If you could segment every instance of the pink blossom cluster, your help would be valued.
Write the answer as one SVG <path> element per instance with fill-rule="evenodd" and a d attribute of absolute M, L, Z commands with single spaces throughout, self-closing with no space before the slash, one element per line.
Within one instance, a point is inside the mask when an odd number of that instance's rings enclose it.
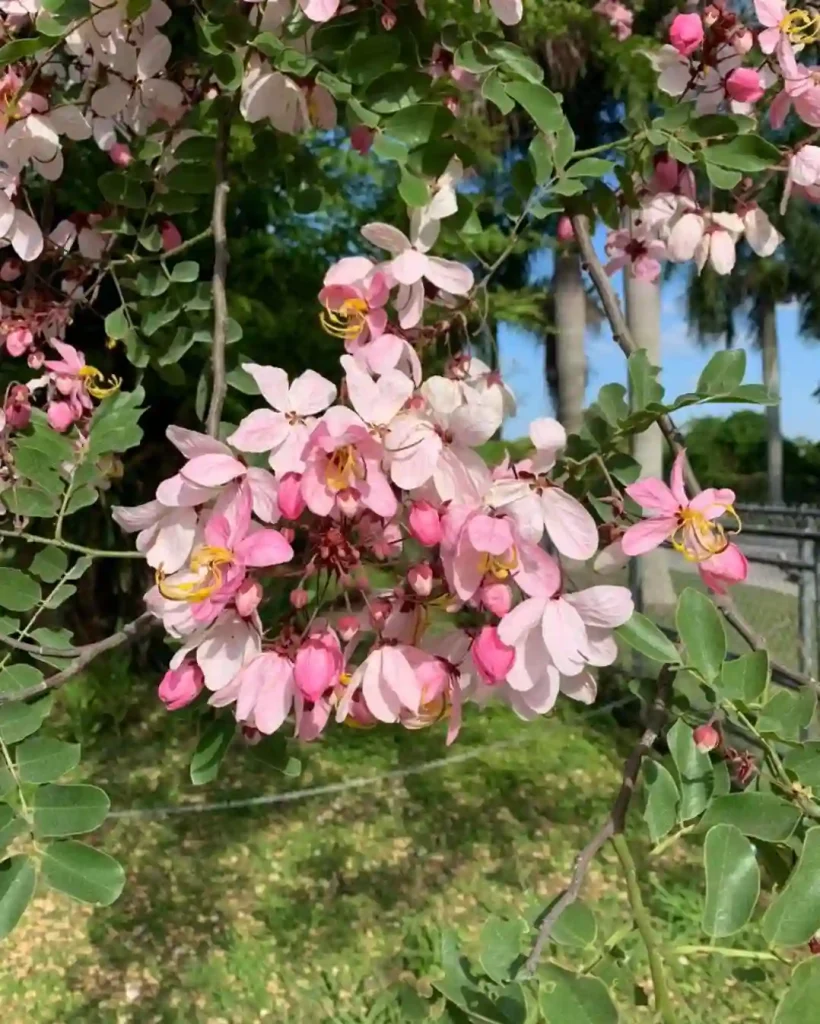
<path fill-rule="evenodd" d="M 622 43 L 632 35 L 634 15 L 630 9 L 618 0 L 599 0 L 593 8 L 594 12 L 606 19 L 616 39 Z"/>

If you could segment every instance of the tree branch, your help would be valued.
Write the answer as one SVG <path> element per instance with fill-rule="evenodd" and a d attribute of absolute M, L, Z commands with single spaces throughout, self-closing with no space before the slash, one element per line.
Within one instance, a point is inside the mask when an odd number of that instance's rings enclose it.
<path fill-rule="evenodd" d="M 125 267 L 138 266 L 142 264 L 159 260 L 168 260 L 176 257 L 213 235 L 213 226 L 212 225 L 197 234 L 185 240 L 178 246 L 170 250 L 139 256 L 133 255 L 108 261 L 107 267 Z"/>
<path fill-rule="evenodd" d="M 229 258 L 226 225 L 227 198 L 230 186 L 227 177 L 227 159 L 230 125 L 229 118 L 223 114 L 219 123 L 216 151 L 216 183 L 212 219 L 212 228 L 215 254 L 212 287 L 214 307 L 214 321 L 211 360 L 212 368 L 212 392 L 207 418 L 207 431 L 213 438 L 217 436 L 227 389 L 225 357 L 227 318 L 226 278 Z"/>
<path fill-rule="evenodd" d="M 144 559 L 144 555 L 138 551 L 112 550 L 96 549 L 64 540 L 60 538 L 51 538 L 25 532 L 6 530 L 0 530 L 0 537 L 21 540 L 46 546 L 55 547 L 97 558 L 111 558 Z"/>
<path fill-rule="evenodd" d="M 587 217 L 575 214 L 571 219 L 584 264 L 598 293 L 611 326 L 614 340 L 627 358 L 640 349 L 632 336 L 610 279 L 597 256 L 589 232 Z M 765 639 L 758 634 L 739 611 L 729 595 L 714 599 L 722 614 L 754 650 L 767 650 Z M 676 456 L 685 449 L 684 439 L 668 415 L 663 415 L 658 420 L 659 427 Z M 689 461 L 685 458 L 683 466 L 686 483 L 692 495 L 700 493 L 702 489 Z M 817 688 L 817 682 L 778 663 L 777 669 L 795 682 Z"/>
<path fill-rule="evenodd" d="M 672 688 L 673 671 L 665 665 L 658 676 L 658 689 L 655 700 L 647 716 L 646 728 L 624 765 L 621 785 L 609 815 L 603 825 L 576 857 L 570 884 L 543 919 L 532 951 L 525 964 L 523 973 L 527 977 L 535 972 L 542 953 L 550 938 L 556 922 L 565 909 L 578 899 L 587 873 L 592 862 L 606 842 L 623 831 L 626 817 L 644 757 L 651 751 L 666 721 Z"/>
<path fill-rule="evenodd" d="M 36 653 L 41 653 L 45 656 L 67 657 L 76 659 L 70 667 L 28 688 L 14 692 L 0 693 L 0 706 L 7 703 L 24 701 L 59 688 L 75 676 L 100 655 L 135 640 L 149 631 L 158 621 L 152 613 L 146 612 L 126 625 L 119 631 L 97 642 L 74 648 L 36 648 Z M 10 646 L 27 650 L 34 646 L 15 641 Z M 3 637 L 0 642 L 8 642 L 7 638 Z"/>

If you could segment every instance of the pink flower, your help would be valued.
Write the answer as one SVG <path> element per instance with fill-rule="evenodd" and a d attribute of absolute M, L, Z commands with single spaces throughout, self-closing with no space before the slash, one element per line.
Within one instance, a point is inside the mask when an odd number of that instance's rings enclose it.
<path fill-rule="evenodd" d="M 347 350 L 354 353 L 357 343 L 362 344 L 383 334 L 387 325 L 387 314 L 384 309 L 390 293 L 390 285 L 386 276 L 367 257 L 343 257 L 328 270 L 318 297 L 326 312 L 320 317 L 323 328 L 329 333 L 344 339 Z"/>
<path fill-rule="evenodd" d="M 515 521 L 523 537 L 530 542 L 539 542 L 545 529 L 558 550 L 567 557 L 579 560 L 589 559 L 596 552 L 598 544 L 598 531 L 594 520 L 588 511 L 574 498 L 558 487 L 553 485 L 546 475 L 554 466 L 559 452 L 566 444 L 566 431 L 557 421 L 547 418 L 533 420 L 530 426 L 530 437 L 536 448 L 534 456 L 516 465 L 517 475 L 497 480 L 487 495 L 487 503 L 496 508 L 504 508 Z"/>
<path fill-rule="evenodd" d="M 313 417 L 328 407 L 336 398 L 336 387 L 314 371 L 308 370 L 295 379 L 289 387 L 286 371 L 278 368 L 247 363 L 242 368 L 253 377 L 271 408 L 256 410 L 243 419 L 237 429 L 228 439 L 229 443 L 239 450 L 249 452 L 270 452 L 269 463 L 276 474 L 281 475 L 290 472 L 301 473 L 304 469 L 303 451 L 309 439 L 315 421 Z"/>
<path fill-rule="evenodd" d="M 317 626 L 300 647 L 296 655 L 294 666 L 294 680 L 299 690 L 306 699 L 315 702 L 331 687 L 338 682 L 344 663 L 340 642 L 336 632 L 327 626 Z"/>
<path fill-rule="evenodd" d="M 432 569 L 428 563 L 421 563 L 416 565 L 411 566 L 407 574 L 407 582 L 416 595 L 423 598 L 429 597 L 432 591 L 434 579 L 434 574 Z"/>
<path fill-rule="evenodd" d="M 395 227 L 382 223 L 372 223 L 364 226 L 361 230 L 362 235 L 373 244 L 391 253 L 393 258 L 384 266 L 391 279 L 400 286 L 396 301 L 401 326 L 406 329 L 417 325 L 421 319 L 425 297 L 423 279 L 445 292 L 454 295 L 465 295 L 472 289 L 474 281 L 473 273 L 467 266 L 454 261 L 426 255 L 437 239 L 440 221 L 432 220 L 427 222 L 421 235 L 411 240 Z"/>
<path fill-rule="evenodd" d="M 694 201 L 696 197 L 696 183 L 692 170 L 666 153 L 660 153 L 654 159 L 654 171 L 652 177 L 647 184 L 650 191 L 654 196 L 660 193 L 670 193 L 684 196 L 689 199 Z"/>
<path fill-rule="evenodd" d="M 777 55 L 784 87 L 771 103 L 769 110 L 769 119 L 773 128 L 780 129 L 783 125 L 793 104 L 798 116 L 804 123 L 813 127 L 820 127 L 820 69 L 807 67 L 797 62 L 792 46 L 786 44 L 778 47 Z"/>
<path fill-rule="evenodd" d="M 375 136 L 374 130 L 362 124 L 353 127 L 350 132 L 350 141 L 352 148 L 362 155 L 366 155 L 372 146 Z"/>
<path fill-rule="evenodd" d="M 442 544 L 442 558 L 445 574 L 451 590 L 464 602 L 471 600 L 485 581 L 506 580 L 519 568 L 519 543 L 513 529 L 514 524 L 509 518 L 496 518 L 456 505 L 450 507 L 443 519 L 444 537 Z"/>
<path fill-rule="evenodd" d="M 5 405 L 3 410 L 7 425 L 15 429 L 26 429 L 31 419 L 30 393 L 26 385 L 13 385 L 9 390 Z"/>
<path fill-rule="evenodd" d="M 65 401 L 51 401 L 47 410 L 47 421 L 53 430 L 62 433 L 70 429 L 75 421 L 75 413 L 70 404 Z"/>
<path fill-rule="evenodd" d="M 423 500 L 412 502 L 408 518 L 408 525 L 412 536 L 422 545 L 431 547 L 437 545 L 441 540 L 443 531 L 439 512 L 430 502 Z"/>
<path fill-rule="evenodd" d="M 179 649 L 171 659 L 170 668 L 175 669 L 182 665 L 189 653 L 195 651 L 196 662 L 204 674 L 205 688 L 213 692 L 224 690 L 235 680 L 243 666 L 252 660 L 261 651 L 261 639 L 258 622 L 241 618 L 234 610 L 228 610 L 207 627 L 196 630 Z"/>
<path fill-rule="evenodd" d="M 618 41 L 625 41 L 632 33 L 632 29 L 634 16 L 632 11 L 617 0 L 601 0 L 593 7 L 594 11 L 607 19 Z"/>
<path fill-rule="evenodd" d="M 125 168 L 133 162 L 133 156 L 127 144 L 117 142 L 108 149 L 108 154 L 113 163 L 118 167 Z"/>
<path fill-rule="evenodd" d="M 390 425 L 409 400 L 414 390 L 413 382 L 407 375 L 397 369 L 389 369 L 381 375 L 378 380 L 374 380 L 353 357 L 346 355 L 341 357 L 340 361 L 345 373 L 345 382 L 349 399 L 354 410 L 375 433 L 382 434 Z"/>
<path fill-rule="evenodd" d="M 337 721 L 343 721 L 347 715 L 350 704 L 359 689 L 369 711 L 379 721 L 390 723 L 398 721 L 404 709 L 416 714 L 421 706 L 423 682 L 419 675 L 421 667 L 433 660 L 430 655 L 408 644 L 399 643 L 374 646 L 365 659 L 353 674 L 337 712 Z"/>
<path fill-rule="evenodd" d="M 376 557 L 383 560 L 394 557 L 401 553 L 403 539 L 401 529 L 396 521 L 385 523 L 382 518 L 368 511 L 361 512 L 357 525 L 357 536 L 358 544 Z"/>
<path fill-rule="evenodd" d="M 725 552 L 729 546 L 724 529 L 714 521 L 726 514 L 732 515 L 739 524 L 733 505 L 736 496 L 732 490 L 708 488 L 690 501 L 687 497 L 683 481 L 683 465 L 685 454 L 682 450 L 674 460 L 669 487 L 658 478 L 647 478 L 627 487 L 625 492 L 651 516 L 630 527 L 621 539 L 622 550 L 629 556 L 640 555 L 656 548 L 667 541 L 689 561 L 701 564 Z M 727 561 L 730 572 L 734 566 L 733 556 L 729 556 Z"/>
<path fill-rule="evenodd" d="M 756 103 L 764 94 L 765 90 L 759 72 L 752 68 L 743 67 L 732 70 L 725 81 L 725 89 L 727 94 L 731 99 L 745 103 Z"/>
<path fill-rule="evenodd" d="M 497 18 L 505 25 L 514 25 L 521 21 L 523 14 L 523 0 L 490 0 L 490 5 Z M 477 12 L 480 8 L 480 0 L 474 0 L 474 5 Z"/>
<path fill-rule="evenodd" d="M 500 617 L 508 613 L 512 606 L 512 590 L 505 582 L 488 582 L 481 587 L 479 594 L 481 605 L 493 614 Z"/>
<path fill-rule="evenodd" d="M 299 3 L 307 18 L 313 21 L 321 23 L 329 20 L 337 13 L 341 0 L 299 0 Z"/>
<path fill-rule="evenodd" d="M 161 223 L 160 232 L 163 251 L 167 253 L 179 247 L 183 241 L 181 233 L 177 227 L 171 221 L 167 220 Z"/>
<path fill-rule="evenodd" d="M 148 565 L 155 569 L 162 569 L 167 573 L 175 573 L 187 562 L 195 540 L 198 518 L 195 510 L 190 507 L 167 507 L 157 500 L 133 507 L 113 506 L 112 517 L 122 529 L 129 533 L 138 532 L 136 546 L 145 556 Z"/>
<path fill-rule="evenodd" d="M 16 357 L 20 356 L 33 344 L 34 336 L 29 328 L 23 327 L 19 327 L 12 330 L 6 335 L 5 340 L 6 349 L 9 355 Z"/>
<path fill-rule="evenodd" d="M 234 597 L 234 604 L 239 614 L 246 619 L 252 616 L 263 599 L 263 589 L 261 584 L 258 580 L 246 578 L 239 587 Z"/>
<path fill-rule="evenodd" d="M 727 586 L 738 583 L 744 582 L 748 574 L 748 562 L 742 551 L 734 543 L 729 543 L 725 549 L 699 562 L 698 567 L 701 578 L 705 585 L 718 594 L 723 595 L 727 592 Z"/>
<path fill-rule="evenodd" d="M 50 342 L 62 358 L 58 360 L 46 360 L 43 365 L 54 375 L 53 379 L 57 392 L 66 400 L 57 404 L 67 407 L 55 409 L 54 413 L 48 412 L 52 416 L 54 429 L 65 430 L 74 422 L 93 409 L 93 404 L 87 390 L 86 382 L 102 375 L 87 366 L 83 353 L 68 344 L 55 340 Z"/>
<path fill-rule="evenodd" d="M 292 520 L 297 520 L 307 506 L 301 492 L 301 474 L 289 472 L 280 478 L 277 496 L 280 512 L 285 519 Z"/>
<path fill-rule="evenodd" d="M 788 32 L 783 32 L 783 25 L 787 18 L 788 12 L 785 0 L 755 0 L 754 4 L 757 17 L 764 29 L 758 35 L 758 45 L 764 54 L 772 54 L 782 40 L 788 44 Z"/>
<path fill-rule="evenodd" d="M 700 272 L 708 260 L 719 275 L 727 275 L 733 270 L 736 260 L 735 244 L 745 229 L 743 222 L 737 214 L 725 212 L 712 212 L 706 217 L 699 212 L 689 211 L 681 215 L 669 232 L 667 255 L 676 262 L 685 262 L 693 258 Z"/>
<path fill-rule="evenodd" d="M 605 246 L 606 253 L 610 258 L 604 269 L 610 276 L 619 270 L 629 265 L 632 269 L 633 276 L 642 280 L 655 281 L 659 278 L 661 270 L 661 262 L 666 256 L 666 245 L 661 241 L 650 237 L 645 230 L 638 227 L 631 231 L 622 229 L 609 234 Z"/>
<path fill-rule="evenodd" d="M 493 685 L 502 681 L 506 678 L 515 661 L 515 649 L 501 641 L 496 626 L 486 625 L 481 629 L 472 646 L 472 659 L 477 669 L 488 684 Z"/>
<path fill-rule="evenodd" d="M 339 496 L 351 494 L 357 504 L 369 509 L 378 516 L 391 519 L 398 507 L 397 499 L 381 466 L 384 450 L 382 445 L 368 430 L 365 424 L 351 409 L 335 406 L 325 414 L 311 433 L 304 451 L 305 467 L 301 483 L 302 494 L 309 509 L 317 515 L 327 516 L 337 507 Z"/>
<path fill-rule="evenodd" d="M 683 56 L 688 56 L 701 46 L 704 36 L 704 28 L 700 15 L 696 13 L 690 14 L 680 14 L 675 17 L 670 27 L 669 34 L 669 43 Z"/>
<path fill-rule="evenodd" d="M 204 677 L 201 669 L 192 659 L 186 659 L 179 668 L 168 670 L 160 683 L 158 690 L 158 696 L 169 711 L 178 710 L 192 703 L 204 688 Z"/>
<path fill-rule="evenodd" d="M 271 735 L 280 728 L 300 697 L 295 684 L 292 661 L 277 652 L 268 651 L 247 659 L 241 670 L 227 687 L 214 694 L 209 703 L 215 706 L 226 706 L 235 702 L 235 716 L 238 721 L 258 730 L 265 735 Z"/>

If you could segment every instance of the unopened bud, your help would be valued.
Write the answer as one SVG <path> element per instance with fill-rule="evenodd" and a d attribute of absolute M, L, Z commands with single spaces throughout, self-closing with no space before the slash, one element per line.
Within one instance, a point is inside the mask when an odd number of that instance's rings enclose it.
<path fill-rule="evenodd" d="M 398 20 L 396 14 L 391 11 L 385 11 L 381 17 L 381 24 L 385 31 L 392 31 L 395 27 Z"/>
<path fill-rule="evenodd" d="M 243 740 L 246 744 L 251 746 L 256 745 L 262 741 L 263 735 L 258 729 L 244 724 L 241 728 L 241 733 Z"/>
<path fill-rule="evenodd" d="M 307 605 L 309 598 L 308 592 L 302 588 L 297 588 L 290 592 L 289 600 L 291 605 L 296 609 L 302 609 Z"/>
<path fill-rule="evenodd" d="M 411 567 L 407 574 L 407 579 L 408 583 L 417 596 L 425 598 L 431 594 L 433 585 L 434 575 L 431 567 L 425 563 L 421 563 Z"/>
<path fill-rule="evenodd" d="M 281 477 L 277 494 L 277 501 L 282 516 L 287 519 L 294 520 L 300 516 L 306 507 L 305 501 L 301 492 L 301 475 L 289 471 Z"/>
<path fill-rule="evenodd" d="M 818 955 L 820 952 L 820 934 L 816 933 L 809 941 L 808 946 L 809 951 L 814 955 Z"/>
<path fill-rule="evenodd" d="M 133 156 L 128 145 L 121 143 L 115 143 L 108 151 L 108 156 L 115 165 L 123 168 L 128 166 L 133 160 Z"/>
<path fill-rule="evenodd" d="M 341 638 L 345 642 L 350 641 L 360 630 L 360 624 L 357 617 L 353 615 L 341 616 L 337 623 L 337 630 Z"/>
<path fill-rule="evenodd" d="M 262 599 L 263 593 L 263 589 L 261 583 L 257 580 L 249 579 L 245 579 L 239 588 L 235 596 L 234 601 L 237 610 L 240 616 L 244 618 L 249 618 L 255 611 Z"/>
<path fill-rule="evenodd" d="M 391 610 L 391 606 L 388 601 L 380 600 L 372 601 L 369 607 L 370 618 L 373 625 L 378 631 L 382 628 Z"/>
<path fill-rule="evenodd" d="M 482 586 L 480 593 L 481 604 L 493 614 L 501 617 L 508 613 L 512 605 L 512 592 L 507 584 L 500 582 L 494 582 Z"/>
<path fill-rule="evenodd" d="M 707 753 L 715 749 L 720 745 L 721 739 L 720 734 L 713 724 L 707 723 L 697 727 L 694 731 L 693 736 L 697 749 L 702 753 Z"/>
<path fill-rule="evenodd" d="M 170 220 L 165 220 L 160 227 L 160 232 L 163 251 L 167 253 L 179 247 L 182 243 L 183 239 L 180 231 Z"/>
<path fill-rule="evenodd" d="M 556 233 L 557 239 L 562 242 L 567 242 L 575 238 L 575 234 L 571 219 L 568 216 L 564 215 L 559 218 Z"/>
<path fill-rule="evenodd" d="M 437 510 L 429 501 L 415 501 L 411 507 L 408 519 L 408 525 L 412 536 L 420 543 L 425 546 L 434 546 L 441 541 L 443 531 L 440 516 Z"/>

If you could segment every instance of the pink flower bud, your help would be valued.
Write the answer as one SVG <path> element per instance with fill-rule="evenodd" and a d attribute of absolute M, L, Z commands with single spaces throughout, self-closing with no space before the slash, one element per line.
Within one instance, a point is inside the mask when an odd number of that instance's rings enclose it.
<path fill-rule="evenodd" d="M 307 605 L 309 598 L 308 592 L 302 588 L 297 588 L 292 590 L 289 597 L 290 603 L 295 609 L 302 609 Z"/>
<path fill-rule="evenodd" d="M 396 15 L 391 11 L 385 11 L 381 17 L 381 24 L 385 31 L 392 31 L 396 26 L 398 19 Z"/>
<path fill-rule="evenodd" d="M 70 406 L 67 402 L 55 401 L 49 405 L 47 412 L 47 421 L 54 430 L 61 433 L 67 431 L 74 422 L 75 418 L 74 414 Z"/>
<path fill-rule="evenodd" d="M 254 746 L 260 743 L 263 738 L 263 734 L 257 729 L 251 726 L 246 725 L 242 725 L 241 730 L 241 734 L 244 742 L 250 746 Z"/>
<path fill-rule="evenodd" d="M 168 669 L 158 688 L 158 696 L 169 711 L 177 710 L 186 706 L 193 702 L 203 689 L 204 683 L 204 676 L 198 664 L 192 660 L 185 660 L 178 669 Z"/>
<path fill-rule="evenodd" d="M 508 613 L 512 606 L 512 593 L 510 588 L 506 583 L 498 582 L 483 585 L 480 591 L 481 604 L 493 614 L 500 617 Z"/>
<path fill-rule="evenodd" d="M 255 611 L 262 599 L 263 595 L 263 589 L 261 584 L 258 580 L 248 579 L 246 578 L 240 586 L 235 596 L 234 601 L 237 610 L 240 616 L 244 618 L 249 618 Z"/>
<path fill-rule="evenodd" d="M 23 429 L 28 426 L 31 416 L 30 393 L 25 385 L 13 385 L 9 390 L 4 410 L 7 425 L 15 429 Z"/>
<path fill-rule="evenodd" d="M 45 353 L 41 350 L 30 351 L 27 357 L 27 364 L 30 369 L 40 369 L 43 365 L 45 361 Z"/>
<path fill-rule="evenodd" d="M 348 642 L 360 631 L 360 624 L 358 619 L 354 614 L 340 617 L 336 625 L 339 633 L 343 641 Z"/>
<path fill-rule="evenodd" d="M 759 73 L 755 69 L 742 67 L 733 70 L 728 76 L 725 82 L 725 89 L 728 96 L 733 100 L 746 103 L 754 103 L 764 95 L 764 89 L 761 82 Z"/>
<path fill-rule="evenodd" d="M 697 749 L 702 753 L 707 753 L 717 748 L 721 742 L 720 732 L 710 723 L 706 723 L 694 729 L 693 736 Z"/>
<path fill-rule="evenodd" d="M 669 43 L 683 56 L 688 56 L 700 47 L 704 37 L 704 28 L 699 13 L 680 14 L 675 17 L 670 27 L 669 36 Z"/>
<path fill-rule="evenodd" d="M 433 546 L 441 542 L 442 534 L 442 527 L 439 512 L 429 501 L 421 500 L 413 503 L 409 512 L 408 523 L 411 534 L 418 542 L 425 546 Z"/>
<path fill-rule="evenodd" d="M 21 264 L 19 260 L 15 258 L 11 258 L 3 261 L 2 265 L 0 265 L 0 281 L 9 282 L 16 280 L 22 274 Z"/>
<path fill-rule="evenodd" d="M 369 610 L 371 622 L 376 629 L 380 630 L 383 626 L 391 610 L 391 605 L 389 601 L 383 600 L 375 600 L 370 603 Z"/>
<path fill-rule="evenodd" d="M 292 520 L 298 519 L 306 507 L 305 501 L 301 492 L 301 475 L 291 472 L 284 474 L 279 483 L 278 496 L 278 503 L 281 514 L 284 518 Z"/>
<path fill-rule="evenodd" d="M 166 253 L 180 246 L 183 240 L 180 231 L 170 220 L 166 220 L 161 224 L 160 229 L 162 248 Z"/>
<path fill-rule="evenodd" d="M 515 659 L 515 649 L 501 641 L 496 627 L 488 625 L 483 627 L 473 643 L 471 651 L 474 664 L 486 682 L 491 685 L 498 683 L 504 680 L 514 663 Z"/>
<path fill-rule="evenodd" d="M 108 151 L 109 157 L 116 166 L 123 168 L 127 167 L 133 160 L 133 156 L 128 145 L 121 143 L 115 143 Z"/>
<path fill-rule="evenodd" d="M 351 147 L 363 155 L 367 154 L 372 146 L 375 136 L 374 130 L 364 125 L 357 125 L 351 129 L 350 136 Z"/>
<path fill-rule="evenodd" d="M 422 597 L 428 597 L 432 591 L 434 576 L 432 568 L 427 563 L 421 563 L 411 567 L 407 574 L 407 581 L 417 596 Z"/>
<path fill-rule="evenodd" d="M 32 332 L 27 328 L 17 328 L 7 333 L 5 341 L 8 354 L 14 357 L 19 357 L 30 347 L 34 339 Z"/>
<path fill-rule="evenodd" d="M 446 96 L 443 101 L 448 110 L 455 116 L 458 116 L 460 108 L 460 104 L 458 98 L 453 96 Z"/>
<path fill-rule="evenodd" d="M 575 238 L 575 234 L 571 219 L 567 215 L 562 215 L 559 219 L 556 234 L 558 241 L 563 242 L 567 242 Z"/>
<path fill-rule="evenodd" d="M 754 42 L 754 38 L 752 32 L 748 29 L 744 27 L 737 32 L 733 37 L 731 41 L 737 53 L 744 55 L 750 51 Z"/>
<path fill-rule="evenodd" d="M 337 682 L 342 668 L 342 656 L 338 639 L 332 630 L 310 635 L 299 649 L 296 656 L 294 666 L 294 681 L 304 697 L 311 701 L 317 701 L 325 691 Z"/>
<path fill-rule="evenodd" d="M 808 947 L 809 950 L 812 955 L 816 955 L 820 954 L 820 934 L 816 934 L 809 940 Z"/>

